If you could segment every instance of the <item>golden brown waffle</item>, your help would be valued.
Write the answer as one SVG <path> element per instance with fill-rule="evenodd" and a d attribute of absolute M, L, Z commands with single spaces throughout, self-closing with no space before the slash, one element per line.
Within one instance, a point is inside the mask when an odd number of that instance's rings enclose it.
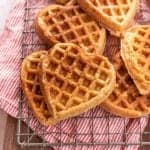
<path fill-rule="evenodd" d="M 136 85 L 139 91 L 142 95 L 145 95 L 150 94 L 150 25 L 137 25 L 124 34 L 124 38 L 122 39 L 121 46 L 121 55 L 127 68 L 128 72 L 132 78 Z"/>
<path fill-rule="evenodd" d="M 57 0 L 55 1 L 59 4 L 65 4 L 70 0 Z"/>
<path fill-rule="evenodd" d="M 139 0 L 78 0 L 79 5 L 88 13 L 94 17 L 100 24 L 106 28 L 113 34 L 117 36 L 120 36 L 121 32 L 123 31 L 130 26 L 133 21 L 137 9 L 139 5 Z"/>
<path fill-rule="evenodd" d="M 80 8 L 76 2 L 74 5 L 60 6 L 62 5 L 50 5 L 42 10 L 39 14 L 36 20 L 35 27 L 36 31 L 41 39 L 51 45 L 62 42 L 63 43 L 69 42 L 70 43 L 74 43 L 78 44 L 88 52 L 91 53 L 97 53 L 102 54 L 104 49 L 106 37 L 105 29 L 101 27 L 89 16 L 83 11 Z"/>
<path fill-rule="evenodd" d="M 64 43 L 60 44 L 56 44 L 49 53 L 48 57 L 45 57 L 42 62 L 41 67 L 40 76 L 42 89 L 46 100 L 48 108 L 53 111 L 53 117 L 60 120 L 75 116 L 88 110 L 98 105 L 106 99 L 111 93 L 114 88 L 115 82 L 115 72 L 113 67 L 106 57 L 99 55 L 89 55 L 82 50 L 83 49 L 74 44 Z"/>
<path fill-rule="evenodd" d="M 39 78 L 38 74 L 39 68 L 40 63 L 43 57 L 45 57 L 46 54 L 47 56 L 47 51 L 39 51 L 31 54 L 25 58 L 22 64 L 21 71 L 21 75 L 22 87 L 25 94 L 26 95 L 29 106 L 32 108 L 33 112 L 37 118 L 43 125 L 48 125 L 57 123 L 55 122 L 57 121 L 53 119 L 47 108 L 47 106 L 45 102 L 44 103 L 44 98 L 41 91 L 40 87 Z"/>
<path fill-rule="evenodd" d="M 116 86 L 113 92 L 108 98 L 108 99 L 101 104 L 102 107 L 109 112 L 113 113 L 113 114 L 125 117 L 132 118 L 140 117 L 150 113 L 150 95 L 146 96 L 144 96 L 140 95 L 136 87 L 128 73 L 124 64 L 121 58 L 120 53 L 119 51 L 111 57 L 114 59 L 112 61 L 114 66 L 117 73 L 117 81 Z"/>

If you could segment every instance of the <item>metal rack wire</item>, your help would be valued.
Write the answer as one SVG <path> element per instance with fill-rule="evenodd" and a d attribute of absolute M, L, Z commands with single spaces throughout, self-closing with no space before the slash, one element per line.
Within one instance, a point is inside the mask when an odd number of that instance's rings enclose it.
<path fill-rule="evenodd" d="M 150 145 L 150 141 L 146 141 L 144 137 L 148 135 L 150 140 L 150 126 L 148 130 L 148 131 L 141 132 L 141 122 L 139 118 L 139 132 L 127 132 L 126 129 L 125 125 L 126 119 L 122 119 L 123 124 L 124 122 L 124 130 L 121 134 L 119 131 L 114 133 L 110 131 L 110 127 L 109 129 L 111 119 L 116 119 L 119 118 L 108 113 L 104 113 L 104 115 L 98 116 L 94 116 L 94 108 L 91 112 L 90 117 L 83 116 L 77 117 L 75 117 L 76 127 L 76 129 L 74 133 L 66 133 L 62 130 L 61 123 L 57 126 L 59 126 L 59 131 L 54 133 L 55 132 L 45 132 L 41 132 L 41 136 L 42 135 L 52 134 L 51 135 L 55 134 L 59 135 L 59 141 L 48 143 L 45 141 L 38 138 L 37 139 L 37 134 L 32 131 L 27 125 L 23 125 L 25 120 L 26 124 L 30 124 L 31 116 L 32 118 L 32 113 L 30 113 L 30 109 L 28 109 L 27 115 L 23 115 L 24 108 L 26 104 L 21 89 L 20 90 L 20 95 L 18 119 L 17 137 L 17 141 L 19 145 L 24 146 L 38 146 L 42 147 L 42 149 L 46 150 L 46 147 L 54 146 L 58 146 L 58 147 L 66 145 L 76 146 L 79 145 L 89 145 L 119 146 L 138 145 L 142 148 L 143 145 Z M 24 27 L 22 45 L 22 60 L 28 54 L 32 52 L 32 50 L 41 49 L 47 49 L 47 47 L 40 41 L 35 33 L 33 26 L 33 23 L 37 13 L 42 8 L 45 6 L 41 6 L 40 2 L 37 1 L 36 6 L 35 3 L 31 0 L 26 0 L 25 7 L 24 23 Z M 103 120 L 101 119 L 105 119 L 107 123 L 107 131 L 104 133 L 95 133 L 93 128 L 94 126 L 94 120 Z M 89 121 L 91 128 L 91 132 L 89 133 L 78 133 L 77 129 L 78 123 L 81 120 L 89 119 L 91 121 Z M 140 140 L 136 141 L 125 141 L 126 137 L 131 134 L 140 135 Z M 79 136 L 88 136 L 86 135 L 91 135 L 91 142 L 79 142 L 78 139 Z M 74 140 L 70 142 L 63 142 L 62 137 L 62 136 L 66 134 L 68 134 L 68 136 L 73 136 Z M 99 135 L 104 136 L 106 137 L 106 141 L 102 141 L 96 142 L 93 137 L 96 135 L 99 136 Z M 112 141 L 112 136 L 114 135 L 119 135 L 125 137 L 120 141 Z M 50 0 L 45 0 L 45 5 L 48 5 L 50 2 Z M 139 20 L 139 22 L 150 22 L 150 20 Z M 147 10 L 144 10 L 140 9 L 140 13 Z M 145 117 L 149 119 L 149 116 Z M 37 131 L 39 127 L 37 125 Z M 115 45 L 110 45 L 113 46 L 117 46 Z"/>

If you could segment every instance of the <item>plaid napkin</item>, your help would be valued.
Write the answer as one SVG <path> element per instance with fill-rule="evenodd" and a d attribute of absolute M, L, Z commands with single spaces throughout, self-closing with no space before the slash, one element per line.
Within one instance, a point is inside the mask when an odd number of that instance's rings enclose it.
<path fill-rule="evenodd" d="M 52 143 L 57 143 L 61 141 L 67 143 L 78 141 L 78 143 L 90 143 L 94 141 L 94 143 L 101 143 L 126 142 L 127 144 L 130 142 L 139 142 L 140 138 L 140 133 L 144 131 L 148 121 L 149 120 L 145 117 L 138 119 L 127 119 L 116 117 L 107 113 L 103 110 L 97 107 L 77 117 L 63 121 L 57 125 L 53 126 L 46 127 L 41 125 L 32 114 L 31 112 L 29 113 L 30 117 L 28 124 L 33 131 L 46 141 Z M 20 98 L 19 93 L 20 82 L 19 73 L 21 61 L 22 41 L 22 36 L 24 21 L 24 8 L 25 0 L 17 0 L 14 7 L 11 11 L 6 22 L 4 31 L 1 36 L 0 41 L 0 108 L 2 109 L 12 116 L 17 118 L 18 112 L 18 103 Z M 80 145 L 72 146 L 64 146 L 60 145 L 59 148 L 57 146 L 56 149 L 65 150 L 78 150 L 80 149 L 85 150 L 89 149 L 99 150 L 103 149 L 130 150 L 132 149 L 137 150 L 139 145 L 127 146 L 78 146 Z M 143 11 L 139 13 L 137 18 L 141 18 L 144 20 L 150 20 L 150 0 L 141 0 L 141 8 Z M 30 0 L 34 6 L 40 5 L 45 5 L 45 0 Z M 24 103 L 22 113 L 23 118 L 26 118 L 28 115 L 28 107 Z M 117 40 L 113 39 L 107 44 L 111 44 Z M 23 120 L 27 123 L 27 119 Z M 129 134 L 124 135 L 125 132 Z M 46 132 L 48 134 L 42 134 Z"/>

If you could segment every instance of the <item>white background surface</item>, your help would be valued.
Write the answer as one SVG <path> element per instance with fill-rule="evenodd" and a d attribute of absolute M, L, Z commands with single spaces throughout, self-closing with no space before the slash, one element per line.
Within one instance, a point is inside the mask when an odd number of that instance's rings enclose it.
<path fill-rule="evenodd" d="M 13 0 L 0 0 L 0 34 L 2 33 L 5 23 L 5 21 L 12 6 Z M 4 134 L 6 123 L 7 114 L 5 113 L 1 110 L 0 111 L 0 150 L 3 150 L 3 146 Z"/>
<path fill-rule="evenodd" d="M 10 10 L 12 6 L 13 0 L 0 0 L 0 33 L 2 31 L 4 26 L 6 17 L 7 17 Z"/>

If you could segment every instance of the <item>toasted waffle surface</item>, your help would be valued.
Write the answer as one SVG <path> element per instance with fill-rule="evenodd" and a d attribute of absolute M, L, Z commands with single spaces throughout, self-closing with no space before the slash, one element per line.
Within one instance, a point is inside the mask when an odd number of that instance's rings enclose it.
<path fill-rule="evenodd" d="M 37 118 L 41 123 L 45 125 L 54 124 L 56 123 L 56 120 L 54 120 L 48 110 L 41 91 L 40 86 L 38 73 L 39 69 L 39 64 L 40 66 L 41 59 L 47 55 L 47 51 L 37 51 L 39 52 L 35 52 L 26 57 L 23 61 L 21 69 L 21 77 L 22 87 L 27 99 L 27 101 L 29 105 L 33 111 L 33 112 Z"/>
<path fill-rule="evenodd" d="M 75 116 L 92 108 L 104 101 L 110 94 L 114 88 L 115 82 L 115 72 L 113 67 L 106 57 L 98 55 L 89 55 L 82 50 L 83 49 L 74 44 L 65 43 L 61 43 L 54 46 L 49 53 L 48 57 L 45 57 L 42 62 L 40 74 L 41 83 L 43 92 L 45 96 L 45 99 L 50 110 L 53 110 L 53 114 L 54 118 L 56 118 L 60 120 L 65 119 L 69 117 Z"/>
<path fill-rule="evenodd" d="M 130 26 L 133 21 L 137 9 L 139 4 L 139 0 L 78 0 L 79 5 L 87 12 L 91 15 L 102 25 L 106 28 L 113 34 L 119 36 L 122 31 L 123 31 Z"/>
<path fill-rule="evenodd" d="M 65 4 L 70 0 L 57 0 L 55 1 L 59 4 Z"/>
<path fill-rule="evenodd" d="M 128 71 L 130 75 L 134 81 L 139 91 L 142 95 L 145 95 L 150 94 L 150 25 L 137 25 L 124 34 L 124 38 L 122 39 L 121 46 L 121 54 Z"/>
<path fill-rule="evenodd" d="M 144 96 L 140 95 L 134 83 L 129 75 L 123 62 L 120 55 L 120 54 L 119 50 L 116 54 L 113 54 L 112 59 L 113 57 L 112 62 L 114 66 L 117 73 L 117 77 L 116 86 L 113 92 L 108 98 L 108 99 L 101 104 L 102 107 L 109 112 L 113 113 L 113 114 L 125 117 L 134 118 L 143 116 L 150 113 L 150 95 Z"/>
<path fill-rule="evenodd" d="M 51 5 L 43 9 L 39 14 L 35 22 L 35 28 L 40 38 L 44 41 L 51 45 L 62 42 L 66 43 L 66 42 L 78 44 L 88 52 L 91 53 L 103 53 L 106 37 L 105 29 L 101 27 L 88 15 L 79 7 L 77 3 L 73 4 L 75 5 L 60 6 L 62 5 Z"/>

